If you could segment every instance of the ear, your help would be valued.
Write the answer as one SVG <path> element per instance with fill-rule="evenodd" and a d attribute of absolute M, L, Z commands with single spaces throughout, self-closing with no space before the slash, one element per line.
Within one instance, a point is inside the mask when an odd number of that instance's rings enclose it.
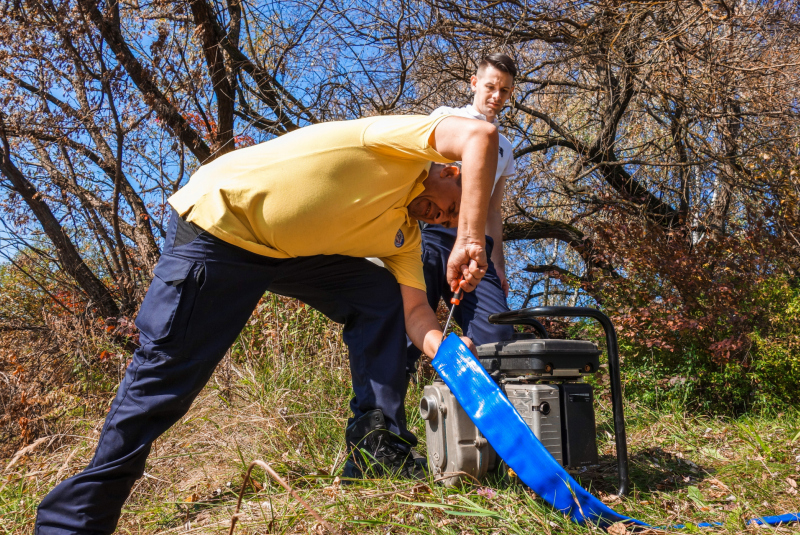
<path fill-rule="evenodd" d="M 476 75 L 472 75 L 470 79 L 470 87 L 473 92 L 475 92 L 477 88 L 477 85 L 478 79 Z"/>
<path fill-rule="evenodd" d="M 439 177 L 454 180 L 460 178 L 460 170 L 457 166 L 453 165 L 446 165 L 442 170 Z"/>

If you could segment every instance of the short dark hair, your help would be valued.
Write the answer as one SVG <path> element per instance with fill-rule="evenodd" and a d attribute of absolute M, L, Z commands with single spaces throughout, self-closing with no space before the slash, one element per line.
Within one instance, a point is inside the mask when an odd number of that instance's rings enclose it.
<path fill-rule="evenodd" d="M 486 67 L 491 66 L 503 72 L 505 72 L 511 75 L 512 79 L 516 77 L 518 72 L 517 68 L 513 59 L 506 54 L 498 53 L 493 53 L 482 58 L 478 66 L 478 72 L 484 71 Z"/>

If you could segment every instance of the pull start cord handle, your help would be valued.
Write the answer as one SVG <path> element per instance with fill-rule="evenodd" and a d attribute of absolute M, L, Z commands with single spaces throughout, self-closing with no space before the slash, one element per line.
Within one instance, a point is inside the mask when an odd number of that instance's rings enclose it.
<path fill-rule="evenodd" d="M 463 275 L 459 280 L 459 286 L 457 290 L 453 295 L 450 300 L 452 305 L 445 325 L 443 331 L 442 341 L 444 341 L 447 336 L 448 327 L 449 327 L 455 307 L 460 304 L 461 300 L 463 297 L 463 290 L 460 285 L 464 279 Z"/>

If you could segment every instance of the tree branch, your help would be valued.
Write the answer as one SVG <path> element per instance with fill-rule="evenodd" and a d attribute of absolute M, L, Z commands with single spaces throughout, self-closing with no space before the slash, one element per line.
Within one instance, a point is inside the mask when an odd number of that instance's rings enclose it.
<path fill-rule="evenodd" d="M 578 280 L 582 280 L 582 277 L 573 273 L 566 269 L 559 266 L 550 264 L 544 265 L 533 265 L 529 264 L 522 270 L 531 273 L 545 273 L 556 272 L 562 275 Z"/>
<path fill-rule="evenodd" d="M 589 267 L 595 266 L 607 272 L 613 276 L 617 276 L 614 266 L 597 253 L 591 240 L 586 237 L 580 230 L 568 224 L 556 221 L 534 221 L 536 222 L 513 223 L 503 223 L 503 241 L 523 240 L 555 239 L 566 243 L 572 249 L 582 257 Z"/>
<path fill-rule="evenodd" d="M 11 160 L 10 147 L 5 131 L 5 123 L 0 115 L 0 135 L 3 147 L 0 151 L 0 172 L 8 178 L 14 188 L 22 197 L 41 225 L 46 234 L 55 247 L 56 252 L 65 271 L 78 283 L 81 288 L 96 305 L 104 316 L 119 316 L 119 309 L 108 289 L 95 275 L 84 262 L 75 246 L 51 210 L 35 187 L 23 174 Z"/>
<path fill-rule="evenodd" d="M 104 17 L 100 11 L 95 0 L 78 0 L 79 4 L 100 32 L 115 54 L 117 59 L 140 90 L 145 101 L 156 114 L 189 149 L 202 164 L 213 159 L 211 151 L 202 138 L 187 122 L 180 111 L 171 103 L 158 87 L 153 79 L 151 74 L 140 62 L 129 48 L 122 34 L 118 17 Z"/>

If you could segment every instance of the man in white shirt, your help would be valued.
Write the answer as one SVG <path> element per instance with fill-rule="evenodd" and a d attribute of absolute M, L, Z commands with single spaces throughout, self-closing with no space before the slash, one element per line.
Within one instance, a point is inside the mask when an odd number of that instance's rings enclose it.
<path fill-rule="evenodd" d="M 490 259 L 486 274 L 474 292 L 465 295 L 452 318 L 477 345 L 508 339 L 512 336 L 513 327 L 509 325 L 496 325 L 488 323 L 488 315 L 508 310 L 507 299 L 509 286 L 505 273 L 502 238 L 502 204 L 506 180 L 515 174 L 515 165 L 511 143 L 501 133 L 500 138 L 494 188 L 492 192 L 486 226 L 486 252 Z M 498 115 L 512 93 L 517 69 L 513 59 L 504 54 L 495 53 L 485 57 L 480 61 L 476 74 L 472 76 L 470 85 L 474 95 L 472 104 L 460 108 L 442 107 L 436 109 L 431 115 L 451 114 L 497 124 Z M 426 225 L 422 232 L 423 260 L 428 302 L 435 311 L 441 297 L 448 304 L 453 293 L 446 279 L 446 264 L 457 234 L 457 229 L 436 225 Z M 420 353 L 413 345 L 409 345 L 408 360 L 409 373 L 414 370 Z M 450 173 L 460 173 L 458 166 L 448 168 Z"/>

